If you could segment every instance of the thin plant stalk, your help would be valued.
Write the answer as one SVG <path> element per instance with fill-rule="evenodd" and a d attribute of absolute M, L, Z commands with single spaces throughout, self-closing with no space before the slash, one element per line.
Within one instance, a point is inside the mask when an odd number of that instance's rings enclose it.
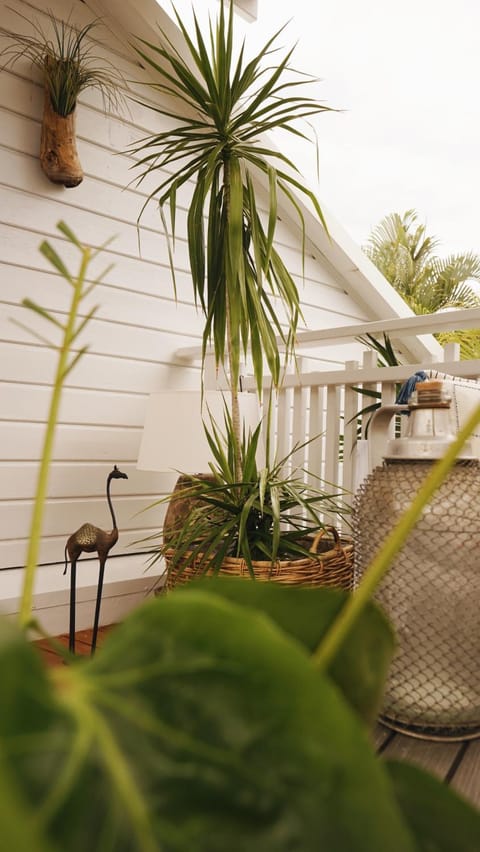
<path fill-rule="evenodd" d="M 404 544 L 408 536 L 418 521 L 425 507 L 448 474 L 463 446 L 480 422 L 480 406 L 478 406 L 461 429 L 443 457 L 435 463 L 413 501 L 384 541 L 380 551 L 367 569 L 357 590 L 349 597 L 330 630 L 312 655 L 314 665 L 319 669 L 326 669 L 331 663 L 345 639 L 391 566 L 393 560 Z"/>
<path fill-rule="evenodd" d="M 72 345 L 98 308 L 92 308 L 85 317 L 79 319 L 79 307 L 82 299 L 89 294 L 95 285 L 105 275 L 107 270 L 92 283 L 87 285 L 87 270 L 92 259 L 98 253 L 80 243 L 64 222 L 58 222 L 57 227 L 65 237 L 81 251 L 81 258 L 77 277 L 72 276 L 50 244 L 46 241 L 40 246 L 40 250 L 62 276 L 72 286 L 72 296 L 67 320 L 64 325 L 43 308 L 28 299 L 24 300 L 23 304 L 63 331 L 62 341 L 59 347 L 32 331 L 42 342 L 58 349 L 59 353 L 42 452 L 31 521 L 25 572 L 19 618 L 22 627 L 26 628 L 32 624 L 32 609 L 35 574 L 37 567 L 52 453 L 62 391 L 65 380 L 74 366 L 87 350 L 87 346 L 81 347 L 79 351 L 72 356 Z"/>
<path fill-rule="evenodd" d="M 37 483 L 35 499 L 31 522 L 25 576 L 20 611 L 20 622 L 22 626 L 27 626 L 31 619 L 35 571 L 37 566 L 43 520 L 48 484 L 49 472 L 63 384 L 66 377 L 70 343 L 74 335 L 75 324 L 79 305 L 82 297 L 84 280 L 90 257 L 89 249 L 85 249 L 77 280 L 74 284 L 68 318 L 60 351 L 53 388 Z"/>

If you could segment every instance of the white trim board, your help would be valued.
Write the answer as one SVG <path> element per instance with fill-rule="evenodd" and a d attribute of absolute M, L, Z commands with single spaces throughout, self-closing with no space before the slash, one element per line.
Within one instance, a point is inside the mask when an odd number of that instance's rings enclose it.
<path fill-rule="evenodd" d="M 138 554 L 130 556 L 114 557 L 107 561 L 100 614 L 100 624 L 104 625 L 119 622 L 133 609 L 140 605 L 145 598 L 153 595 L 163 582 L 161 565 L 146 571 L 146 554 Z M 33 614 L 44 629 L 52 635 L 67 633 L 69 626 L 70 567 L 64 577 L 62 564 L 39 566 L 37 571 L 34 592 Z M 84 559 L 77 562 L 77 585 L 76 630 L 86 629 L 93 626 L 99 567 L 96 559 Z M 21 568 L 0 571 L 0 613 L 13 618 L 19 613 L 24 572 Z"/>

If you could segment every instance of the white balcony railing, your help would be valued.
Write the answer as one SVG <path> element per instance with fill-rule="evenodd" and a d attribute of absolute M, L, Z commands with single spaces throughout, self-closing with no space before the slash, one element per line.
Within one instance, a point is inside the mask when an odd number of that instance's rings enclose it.
<path fill-rule="evenodd" d="M 277 458 L 283 458 L 299 444 L 315 439 L 292 455 L 292 466 L 306 469 L 312 478 L 318 477 L 349 492 L 353 492 L 360 477 L 358 466 L 360 441 L 364 440 L 369 415 L 356 419 L 355 414 L 375 399 L 369 400 L 355 388 L 378 391 L 383 405 L 391 404 L 395 401 L 397 386 L 419 370 L 430 370 L 458 377 L 477 380 L 480 376 L 480 360 L 460 361 L 458 344 L 447 344 L 443 351 L 443 359 L 410 363 L 394 367 L 377 367 L 377 352 L 370 349 L 365 351 L 361 362 L 347 361 L 343 369 L 304 371 L 300 357 L 298 370 L 286 376 L 276 400 L 274 427 L 277 440 Z M 436 332 L 480 327 L 480 308 L 390 320 L 299 334 L 297 350 L 333 346 L 365 335 L 386 332 L 394 338 L 406 341 L 420 335 Z M 199 357 L 198 350 L 191 349 L 176 353 L 185 358 Z M 243 383 L 244 390 L 256 391 L 253 378 L 246 377 Z M 364 457 L 362 445 L 362 467 Z"/>

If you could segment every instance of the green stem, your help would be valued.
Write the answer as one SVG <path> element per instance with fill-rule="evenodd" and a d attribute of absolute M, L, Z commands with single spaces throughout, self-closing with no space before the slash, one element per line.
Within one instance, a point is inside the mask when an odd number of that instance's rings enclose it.
<path fill-rule="evenodd" d="M 480 405 L 471 415 L 448 449 L 444 457 L 435 463 L 415 498 L 386 539 L 380 551 L 368 568 L 358 588 L 348 599 L 331 628 L 312 655 L 314 665 L 319 669 L 326 669 L 330 664 L 361 613 L 370 600 L 374 592 L 389 569 L 393 560 L 404 544 L 407 537 L 419 519 L 425 507 L 444 480 L 454 464 L 461 449 L 480 422 Z"/>
<path fill-rule="evenodd" d="M 241 439 L 241 425 L 239 404 L 237 371 L 234 361 L 232 340 L 231 315 L 229 292 L 229 288 L 226 286 L 226 319 L 227 351 L 231 402 L 232 434 L 234 446 L 234 455 L 235 477 L 237 482 L 240 482 L 242 478 L 242 467 L 240 455 Z M 224 159 L 224 187 L 225 209 L 226 217 L 228 222 L 230 214 L 230 160 L 227 153 Z M 225 275 L 228 276 L 229 272 L 230 261 L 227 256 Z"/>
<path fill-rule="evenodd" d="M 34 504 L 30 528 L 25 574 L 19 618 L 21 626 L 25 628 L 30 625 L 32 616 L 33 595 L 35 574 L 38 560 L 44 512 L 47 494 L 49 471 L 63 384 L 67 369 L 67 365 L 71 342 L 74 335 L 75 324 L 79 303 L 82 297 L 83 286 L 90 255 L 89 249 L 85 249 L 83 255 L 78 278 L 73 284 L 73 294 L 67 322 L 64 331 L 64 338 L 60 349 L 50 406 L 38 477 Z"/>
<path fill-rule="evenodd" d="M 239 482 L 242 480 L 242 465 L 240 456 L 241 436 L 241 424 L 238 389 L 237 385 L 231 382 L 230 392 L 231 400 L 232 434 L 234 445 L 235 473 L 236 481 Z M 227 336 L 230 371 L 231 375 L 231 341 L 229 324 L 227 326 Z"/>

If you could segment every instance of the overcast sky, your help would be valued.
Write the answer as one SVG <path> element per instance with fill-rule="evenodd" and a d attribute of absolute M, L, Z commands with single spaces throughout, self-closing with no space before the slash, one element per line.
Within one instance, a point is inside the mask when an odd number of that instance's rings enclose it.
<path fill-rule="evenodd" d="M 326 113 L 315 119 L 320 143 L 320 180 L 316 183 L 314 152 L 300 151 L 306 174 L 314 181 L 321 201 L 360 244 L 364 243 L 372 227 L 386 214 L 415 208 L 430 233 L 440 238 L 439 254 L 470 250 L 480 252 L 480 2 L 473 0 L 343 0 L 258 0 L 259 14 L 257 22 L 237 26 L 246 33 L 247 44 L 260 44 L 285 22 L 290 21 L 279 42 L 287 48 L 298 41 L 292 65 L 323 80 L 311 93 L 331 106 L 343 110 L 338 114 Z M 186 11 L 191 3 L 177 0 L 177 7 Z M 217 4 L 210 1 L 210 9 L 217 10 Z"/>

